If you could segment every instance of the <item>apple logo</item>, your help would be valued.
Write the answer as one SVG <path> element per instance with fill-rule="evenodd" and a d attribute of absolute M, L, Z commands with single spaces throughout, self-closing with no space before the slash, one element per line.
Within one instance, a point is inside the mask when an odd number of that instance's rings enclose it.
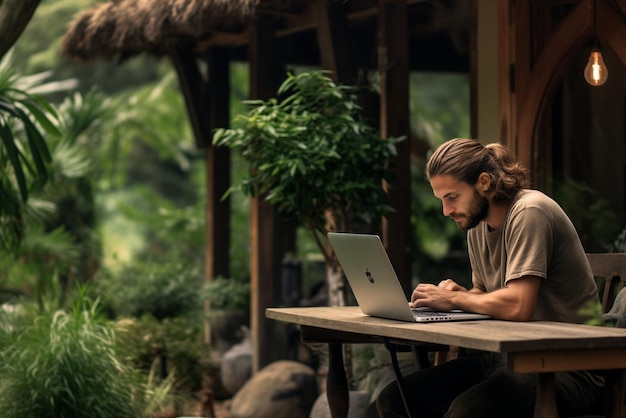
<path fill-rule="evenodd" d="M 374 279 L 368 269 L 366 269 L 366 273 L 365 271 L 366 276 L 368 279 L 370 283 L 374 283 Z"/>

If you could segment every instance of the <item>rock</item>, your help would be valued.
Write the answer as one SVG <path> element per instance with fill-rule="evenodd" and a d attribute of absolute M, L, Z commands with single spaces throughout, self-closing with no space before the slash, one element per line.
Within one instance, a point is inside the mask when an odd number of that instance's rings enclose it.
<path fill-rule="evenodd" d="M 250 378 L 232 399 L 231 408 L 231 418 L 307 418 L 319 392 L 314 370 L 308 366 L 298 362 L 283 360 L 270 364 Z"/>
<path fill-rule="evenodd" d="M 348 418 L 378 418 L 378 415 L 375 403 L 370 402 L 371 394 L 365 391 L 349 391 L 349 405 Z M 324 393 L 319 396 L 314 405 L 308 418 L 331 418 L 330 411 L 326 394 Z"/>
<path fill-rule="evenodd" d="M 211 344 L 217 358 L 219 360 L 223 354 L 235 344 L 242 340 L 242 336 L 240 330 L 249 325 L 249 314 L 242 310 L 211 310 L 209 319 L 210 325 Z"/>
<path fill-rule="evenodd" d="M 242 332 L 244 336 L 243 340 L 239 343 L 232 346 L 229 350 L 225 352 L 221 360 L 220 367 L 220 371 L 221 381 L 224 388 L 233 395 L 237 393 L 243 385 L 247 382 L 251 375 L 252 365 L 252 347 L 249 328 L 243 327 Z"/>

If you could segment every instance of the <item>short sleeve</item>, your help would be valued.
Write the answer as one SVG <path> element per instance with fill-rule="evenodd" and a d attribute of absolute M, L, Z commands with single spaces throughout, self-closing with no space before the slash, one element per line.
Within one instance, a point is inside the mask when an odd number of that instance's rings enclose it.
<path fill-rule="evenodd" d="M 505 282 L 528 275 L 546 278 L 551 259 L 555 236 L 554 229 L 554 221 L 548 212 L 539 207 L 523 205 L 512 212 L 505 225 L 504 236 L 507 259 Z"/>

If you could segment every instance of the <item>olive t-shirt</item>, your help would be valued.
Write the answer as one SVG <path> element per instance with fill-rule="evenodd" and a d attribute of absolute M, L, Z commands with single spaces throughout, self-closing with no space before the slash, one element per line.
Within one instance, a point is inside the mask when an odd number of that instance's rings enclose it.
<path fill-rule="evenodd" d="M 468 231 L 467 238 L 473 286 L 487 293 L 505 287 L 508 282 L 528 275 L 539 277 L 543 279 L 539 292 L 533 319 L 569 322 L 580 322 L 579 310 L 599 301 L 596 285 L 582 245 L 574 226 L 560 206 L 553 200 L 539 191 L 523 189 L 519 192 L 511 205 L 501 226 L 494 230 L 490 230 L 485 222 Z"/>

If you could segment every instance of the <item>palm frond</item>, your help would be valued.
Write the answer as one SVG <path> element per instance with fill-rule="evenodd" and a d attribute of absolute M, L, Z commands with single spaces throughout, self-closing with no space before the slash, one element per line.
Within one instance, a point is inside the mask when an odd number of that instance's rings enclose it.
<path fill-rule="evenodd" d="M 11 251 L 23 238 L 23 207 L 32 191 L 41 187 L 48 181 L 48 170 L 52 160 L 45 136 L 53 135 L 58 136 L 59 132 L 54 121 L 58 118 L 55 109 L 42 98 L 18 87 L 22 85 L 34 86 L 35 80 L 31 79 L 25 83 L 23 78 L 12 70 L 11 66 L 6 62 L 10 60 L 10 55 L 0 62 L 0 179 L 0 250 Z"/>

